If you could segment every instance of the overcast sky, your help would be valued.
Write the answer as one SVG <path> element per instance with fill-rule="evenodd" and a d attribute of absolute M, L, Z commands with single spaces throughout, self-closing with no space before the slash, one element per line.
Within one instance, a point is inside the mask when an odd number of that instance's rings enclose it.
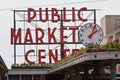
<path fill-rule="evenodd" d="M 83 7 L 87 7 L 89 9 L 99 9 L 101 10 L 97 12 L 97 23 L 100 24 L 100 20 L 103 16 L 108 15 L 120 15 L 120 0 L 104 0 L 106 1 L 102 0 L 9 0 L 11 1 L 7 0 L 1 0 L 0 5 L 0 29 L 1 27 L 0 32 L 0 53 L 5 62 L 9 69 L 12 63 L 13 65 L 13 45 L 10 44 L 10 30 L 13 26 L 13 12 L 9 10 L 20 9 L 27 9 L 29 7 L 33 8 L 37 8 L 38 9 L 39 7 L 46 8 L 44 7 L 48 7 L 51 8 L 49 7 L 60 8 L 58 9 L 65 7 L 69 9 L 72 7 L 79 8 Z M 74 3 L 72 4 L 67 4 L 65 5 L 65 3 Z M 64 5 L 60 5 L 60 4 L 64 4 Z M 77 1 L 77 5 L 76 3 Z M 52 5 L 54 6 L 51 6 Z"/>

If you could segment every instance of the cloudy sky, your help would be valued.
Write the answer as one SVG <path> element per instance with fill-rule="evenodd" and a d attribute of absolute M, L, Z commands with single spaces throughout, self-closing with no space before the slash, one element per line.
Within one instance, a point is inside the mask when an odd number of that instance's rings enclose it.
<path fill-rule="evenodd" d="M 1 27 L 0 32 L 0 54 L 4 60 L 6 64 L 8 67 L 9 69 L 10 67 L 13 62 L 13 45 L 10 44 L 10 30 L 13 26 L 13 12 L 10 10 L 23 9 L 27 9 L 28 7 L 35 8 L 37 9 L 41 7 L 42 8 L 50 7 L 59 8 L 59 9 L 65 7 L 69 9 L 71 9 L 71 7 L 79 8 L 83 7 L 87 7 L 89 9 L 99 9 L 101 10 L 97 12 L 97 23 L 100 24 L 100 20 L 103 16 L 108 15 L 120 15 L 120 0 L 9 0 L 11 1 L 7 0 L 1 0 L 0 5 L 0 29 Z"/>

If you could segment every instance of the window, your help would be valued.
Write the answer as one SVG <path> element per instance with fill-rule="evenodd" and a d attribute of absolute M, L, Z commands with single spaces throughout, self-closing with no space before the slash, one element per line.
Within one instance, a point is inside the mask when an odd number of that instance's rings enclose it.
<path fill-rule="evenodd" d="M 9 78 L 9 80 L 20 80 L 19 75 L 10 75 Z"/>
<path fill-rule="evenodd" d="M 21 80 L 32 80 L 32 75 L 22 75 L 22 76 Z"/>
<path fill-rule="evenodd" d="M 120 28 L 120 19 L 116 19 L 115 22 L 115 28 Z"/>
<path fill-rule="evenodd" d="M 42 80 L 41 75 L 34 75 L 33 78 L 33 80 Z"/>

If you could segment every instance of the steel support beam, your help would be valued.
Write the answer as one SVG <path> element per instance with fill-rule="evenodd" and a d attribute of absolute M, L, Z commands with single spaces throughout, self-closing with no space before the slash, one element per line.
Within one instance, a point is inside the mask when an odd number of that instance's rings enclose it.
<path fill-rule="evenodd" d="M 111 74 L 110 75 L 110 80 L 116 80 L 116 64 L 113 60 L 110 65 Z"/>

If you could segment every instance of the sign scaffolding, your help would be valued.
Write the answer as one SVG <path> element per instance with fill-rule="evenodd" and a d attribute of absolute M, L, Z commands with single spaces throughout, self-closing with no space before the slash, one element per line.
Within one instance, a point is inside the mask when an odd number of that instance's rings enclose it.
<path fill-rule="evenodd" d="M 64 58 L 77 51 L 83 46 L 81 43 L 82 42 L 78 40 L 78 32 L 81 27 L 82 26 L 87 23 L 92 23 L 96 24 L 96 10 L 94 9 L 89 9 L 85 8 L 77 9 L 73 8 L 70 10 L 66 10 L 68 9 L 64 8 L 61 10 L 59 10 L 55 8 L 53 8 L 50 10 L 49 11 L 47 7 L 44 11 L 40 7 L 39 10 L 35 10 L 32 8 L 28 8 L 28 10 L 14 10 L 14 28 L 11 28 L 11 44 L 15 45 L 14 46 L 14 64 L 27 62 L 28 63 L 33 64 L 37 63 L 41 64 L 48 63 L 53 63 Z"/>

